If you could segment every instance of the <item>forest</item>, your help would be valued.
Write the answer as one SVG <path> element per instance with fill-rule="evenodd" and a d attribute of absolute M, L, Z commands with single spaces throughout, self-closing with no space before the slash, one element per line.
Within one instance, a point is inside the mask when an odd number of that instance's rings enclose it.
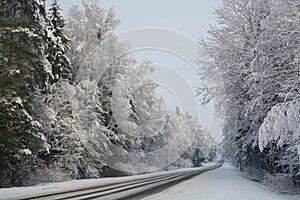
<path fill-rule="evenodd" d="M 217 143 L 207 130 L 200 125 L 194 117 L 177 109 L 169 109 L 157 90 L 158 84 L 146 78 L 155 70 L 154 64 L 147 60 L 140 62 L 130 53 L 128 45 L 118 41 L 118 36 L 115 30 L 120 23 L 116 16 L 114 9 L 104 9 L 99 6 L 98 0 L 83 0 L 81 6 L 71 6 L 65 19 L 61 13 L 61 9 L 57 0 L 51 0 L 51 6 L 46 9 L 44 0 L 1 0 L 0 5 L 0 187 L 6 187 L 31 185 L 43 182 L 55 182 L 68 180 L 130 175 L 163 170 L 169 170 L 187 167 L 197 167 L 216 158 L 217 153 L 229 160 L 251 179 L 271 185 L 276 185 L 283 192 L 296 190 L 300 185 L 300 0 L 224 0 L 220 6 L 213 11 L 218 22 L 208 30 L 208 37 L 199 39 L 199 57 L 197 63 L 201 76 L 198 77 L 207 85 L 200 85 L 195 92 L 203 104 L 213 101 L 218 115 L 223 121 L 221 142 Z"/>
<path fill-rule="evenodd" d="M 156 90 L 157 84 L 145 77 L 154 70 L 152 62 L 147 61 L 139 62 L 129 53 L 126 45 L 119 42 L 115 30 L 119 23 L 113 8 L 107 10 L 100 8 L 97 0 L 83 0 L 81 6 L 74 6 L 69 9 L 67 20 L 63 17 L 57 0 L 52 0 L 49 8 L 45 9 L 45 1 L 41 0 L 17 1 L 1 0 L 0 7 L 1 18 L 0 49 L 0 131 L 0 187 L 31 185 L 42 182 L 63 181 L 76 179 L 97 178 L 109 176 L 119 176 L 197 166 L 214 159 L 216 152 L 216 143 L 206 130 L 201 127 L 196 119 L 178 109 L 174 110 L 168 109 L 163 99 Z"/>
<path fill-rule="evenodd" d="M 222 150 L 241 170 L 247 172 L 253 179 L 258 180 L 264 179 L 268 184 L 276 184 L 283 190 L 290 190 L 300 186 L 300 47 L 300 0 L 225 0 L 221 6 L 214 11 L 219 26 L 212 27 L 208 32 L 211 37 L 199 40 L 201 48 L 200 61 L 199 67 L 205 80 L 210 83 L 208 88 L 199 88 L 199 93 L 202 97 L 203 102 L 215 100 L 218 113 L 224 120 L 222 131 L 223 135 Z"/>

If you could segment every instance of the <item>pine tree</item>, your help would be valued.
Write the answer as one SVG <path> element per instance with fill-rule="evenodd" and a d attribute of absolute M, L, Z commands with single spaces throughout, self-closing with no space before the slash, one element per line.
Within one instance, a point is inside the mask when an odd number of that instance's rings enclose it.
<path fill-rule="evenodd" d="M 0 82 L 0 147 L 0 164 L 1 168 L 0 177 L 0 186 L 5 187 L 13 185 L 29 184 L 31 174 L 37 167 L 41 156 L 47 149 L 46 141 L 40 130 L 40 124 L 35 120 L 33 104 L 35 103 L 34 94 L 44 89 L 47 84 L 47 66 L 44 61 L 43 50 L 44 45 L 42 39 L 44 35 L 44 31 L 41 23 L 45 16 L 44 1 L 31 0 L 27 1 L 16 0 L 16 1 L 3 0 L 0 4 Z"/>
<path fill-rule="evenodd" d="M 68 43 L 69 41 L 64 33 L 64 29 L 65 23 L 64 19 L 60 12 L 60 8 L 56 0 L 52 0 L 51 5 L 47 14 L 48 19 L 47 22 L 48 26 L 47 27 L 47 40 L 46 57 L 50 64 L 52 69 L 52 76 L 50 80 L 51 84 L 56 82 L 61 79 L 65 79 L 71 81 L 72 81 L 72 69 L 70 61 L 66 55 L 66 53 L 69 49 Z"/>

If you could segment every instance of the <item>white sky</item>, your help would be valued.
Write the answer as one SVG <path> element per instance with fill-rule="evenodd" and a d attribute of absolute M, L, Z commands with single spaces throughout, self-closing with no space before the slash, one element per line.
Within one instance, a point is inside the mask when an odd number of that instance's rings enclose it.
<path fill-rule="evenodd" d="M 213 8 L 221 4 L 221 0 L 143 0 L 100 0 L 100 6 L 107 9 L 114 5 L 117 17 L 122 23 L 117 27 L 116 32 L 121 33 L 145 27 L 152 27 L 173 30 L 186 37 L 196 44 L 196 42 L 199 38 L 207 36 L 206 30 L 209 30 L 210 26 L 216 24 L 213 14 Z M 134 56 L 140 60 L 146 58 L 159 65 L 163 65 L 173 69 L 183 76 L 186 81 L 190 84 L 192 88 L 197 87 L 200 83 L 195 75 L 196 71 L 188 63 L 169 53 L 152 50 L 134 52 Z M 199 107 L 199 120 L 203 127 L 210 129 L 212 135 L 218 137 L 220 130 L 217 126 L 219 123 L 213 116 L 212 106 L 211 105 L 204 107 Z M 63 15 L 67 17 L 67 11 L 70 6 L 76 4 L 80 5 L 82 0 L 59 0 L 58 2 L 63 11 Z M 165 89 L 160 88 L 160 91 L 164 91 L 164 98 L 170 108 L 175 107 L 177 102 L 170 92 L 167 94 Z M 181 105 L 184 112 L 188 112 L 193 114 L 193 108 L 187 109 L 190 105 L 186 105 L 190 97 L 188 94 L 184 100 L 183 98 L 184 105 Z M 186 52 L 196 59 L 195 55 L 196 51 Z M 127 37 L 130 42 L 135 42 L 133 38 Z M 159 79 L 162 79 L 167 75 L 163 73 Z M 179 40 L 174 39 L 175 45 Z M 190 100 L 191 104 L 193 104 L 195 100 Z M 46 0 L 46 3 L 49 4 L 50 0 Z M 169 74 L 166 78 L 170 78 Z M 184 87 L 182 90 L 186 90 Z"/>
<path fill-rule="evenodd" d="M 214 24 L 215 22 L 212 12 L 213 8 L 218 6 L 222 0 L 151 0 L 100 0 L 100 6 L 107 9 L 114 5 L 117 17 L 121 20 L 121 25 L 117 28 L 117 32 L 142 27 L 159 27 L 176 30 L 185 34 L 197 40 L 200 36 L 205 36 L 210 24 Z M 72 5 L 76 4 L 80 5 L 82 0 L 58 0 L 59 5 L 63 10 L 63 14 L 66 15 L 68 8 Z M 46 0 L 48 5 L 51 0 Z"/>

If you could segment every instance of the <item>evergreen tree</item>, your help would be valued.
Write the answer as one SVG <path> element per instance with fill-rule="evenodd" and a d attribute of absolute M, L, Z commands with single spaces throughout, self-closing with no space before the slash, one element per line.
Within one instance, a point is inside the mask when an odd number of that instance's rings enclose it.
<path fill-rule="evenodd" d="M 45 18 L 44 1 L 31 0 L 27 1 L 16 0 L 16 1 L 3 0 L 0 4 L 0 82 L 0 160 L 0 186 L 5 187 L 13 185 L 30 184 L 30 175 L 34 172 L 38 165 L 43 152 L 47 151 L 47 145 L 39 123 L 35 119 L 34 113 L 35 111 L 33 105 L 35 101 L 34 94 L 44 89 L 47 84 L 47 66 L 43 54 L 43 40 L 44 32 L 41 21 Z"/>
<path fill-rule="evenodd" d="M 66 53 L 69 49 L 68 43 L 69 41 L 67 37 L 65 36 L 64 31 L 65 22 L 63 17 L 60 12 L 61 9 L 57 3 L 57 0 L 52 0 L 51 5 L 47 14 L 48 19 L 47 34 L 47 40 L 46 57 L 50 64 L 52 69 L 52 76 L 50 80 L 52 84 L 56 82 L 61 79 L 65 79 L 71 81 L 72 81 L 72 69 L 70 61 L 66 55 Z"/>

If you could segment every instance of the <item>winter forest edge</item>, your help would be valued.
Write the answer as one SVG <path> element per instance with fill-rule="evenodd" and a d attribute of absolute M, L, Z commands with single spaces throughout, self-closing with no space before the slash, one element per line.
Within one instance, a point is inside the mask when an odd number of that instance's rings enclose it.
<path fill-rule="evenodd" d="M 215 15 L 219 26 L 209 29 L 210 38 L 199 40 L 202 49 L 200 57 L 200 68 L 206 81 L 211 83 L 209 89 L 199 88 L 199 92 L 202 96 L 204 102 L 215 99 L 217 109 L 224 120 L 223 132 L 222 150 L 226 156 L 252 179 L 265 182 L 281 192 L 295 192 L 299 189 L 300 179 L 300 94 L 299 90 L 300 86 L 300 0 L 241 0 L 225 0 L 220 8 L 215 10 Z"/>
<path fill-rule="evenodd" d="M 1 187 L 30 185 L 42 182 L 127 175 L 165 169 L 200 166 L 202 162 L 214 159 L 216 145 L 213 139 L 191 116 L 175 111 L 168 110 L 163 100 L 156 91 L 156 84 L 147 80 L 145 76 L 153 70 L 150 62 L 137 63 L 127 51 L 126 46 L 118 42 L 114 30 L 118 23 L 113 9 L 105 10 L 99 7 L 96 0 L 82 1 L 83 9 L 73 5 L 69 11 L 69 17 L 66 24 L 57 1 L 53 0 L 48 11 L 46 13 L 44 1 L 1 1 L 1 51 Z M 167 151 L 153 153 L 158 149 L 162 149 L 174 138 L 171 146 Z M 142 85 L 142 89 L 136 90 L 135 85 Z M 186 145 L 187 149 L 178 148 L 179 145 Z"/>
<path fill-rule="evenodd" d="M 74 6 L 70 8 L 67 19 L 62 16 L 58 1 L 52 0 L 48 11 L 43 0 L 16 1 L 3 0 L 0 4 L 0 92 L 0 187 L 32 185 L 37 183 L 112 176 L 119 176 L 188 167 L 195 167 L 215 159 L 217 150 L 250 177 L 280 188 L 281 192 L 296 192 L 300 185 L 300 32 L 300 0 L 224 0 L 222 5 L 214 11 L 219 24 L 208 31 L 210 38 L 199 39 L 199 69 L 207 85 L 198 87 L 197 93 L 203 104 L 214 99 L 220 117 L 224 119 L 223 128 L 223 140 L 218 145 L 207 131 L 202 128 L 194 118 L 177 110 L 169 110 L 164 101 L 156 91 L 157 85 L 145 77 L 155 69 L 150 61 L 139 63 L 128 51 L 128 47 L 118 41 L 115 29 L 120 22 L 115 16 L 114 9 L 101 9 L 97 0 L 82 0 L 82 7 Z M 137 91 L 136 85 L 143 87 Z"/>

